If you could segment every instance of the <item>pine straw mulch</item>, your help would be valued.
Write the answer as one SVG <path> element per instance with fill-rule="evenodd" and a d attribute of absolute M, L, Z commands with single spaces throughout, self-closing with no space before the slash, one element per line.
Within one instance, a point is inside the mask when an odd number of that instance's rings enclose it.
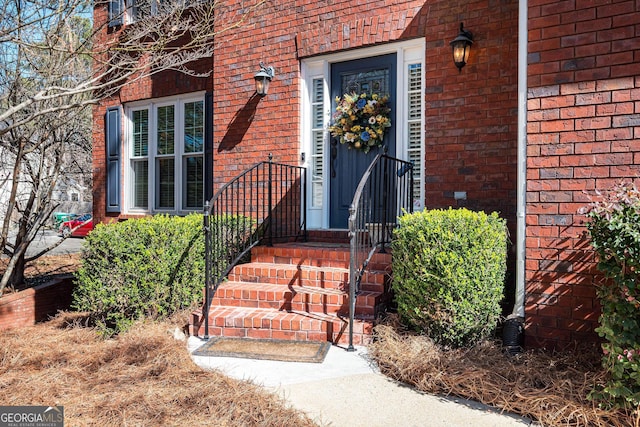
<path fill-rule="evenodd" d="M 85 319 L 79 314 L 62 314 L 52 321 L 34 326 L 0 333 L 0 393 L 3 405 L 64 405 L 65 424 L 72 426 L 159 426 L 314 426 L 313 422 L 300 413 L 285 406 L 284 401 L 256 385 L 231 379 L 218 372 L 206 372 L 194 364 L 188 354 L 184 341 L 177 340 L 167 331 L 175 329 L 175 323 L 161 322 L 138 324 L 129 332 L 113 339 L 101 339 L 94 329 L 80 325 Z"/>
<path fill-rule="evenodd" d="M 595 350 L 550 354 L 539 351 L 527 351 L 517 356 L 509 356 L 504 353 L 499 344 L 487 342 L 472 349 L 443 351 L 425 336 L 420 336 L 404 331 L 394 316 L 374 328 L 376 340 L 368 349 L 384 374 L 398 381 L 409 384 L 426 393 L 457 396 L 478 401 L 505 411 L 528 417 L 546 426 L 640 427 L 640 408 L 635 411 L 619 411 L 601 409 L 585 398 L 593 386 L 604 382 L 606 375 L 600 366 L 600 357 Z"/>
<path fill-rule="evenodd" d="M 25 283 L 14 288 L 10 287 L 5 288 L 4 293 L 10 293 L 15 292 L 39 285 L 55 278 L 74 273 L 80 267 L 81 261 L 81 253 L 71 253 L 60 255 L 44 255 L 28 263 L 25 267 Z M 0 259 L 0 274 L 4 273 L 8 259 L 4 257 Z"/>

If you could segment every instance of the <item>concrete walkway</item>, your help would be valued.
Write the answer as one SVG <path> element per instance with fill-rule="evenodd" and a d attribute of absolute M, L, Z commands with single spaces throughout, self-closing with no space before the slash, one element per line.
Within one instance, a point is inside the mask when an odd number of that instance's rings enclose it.
<path fill-rule="evenodd" d="M 507 427 L 532 425 L 531 420 L 510 414 L 502 414 L 496 410 L 475 402 L 462 399 L 428 395 L 400 383 L 390 380 L 379 372 L 371 362 L 364 347 L 358 347 L 356 352 L 347 352 L 344 348 L 332 346 L 323 363 L 306 363 L 282 362 L 236 358 L 192 356 L 197 364 L 206 369 L 217 369 L 234 378 L 248 380 L 261 385 L 279 394 L 293 407 L 305 412 L 321 426 L 376 427 L 410 426 L 429 427 Z M 189 337 L 188 348 L 191 353 L 205 342 L 196 337 Z"/>

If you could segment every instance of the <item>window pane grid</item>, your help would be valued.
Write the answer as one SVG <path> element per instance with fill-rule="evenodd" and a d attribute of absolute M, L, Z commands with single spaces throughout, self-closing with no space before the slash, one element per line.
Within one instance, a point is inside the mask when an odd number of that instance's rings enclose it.
<path fill-rule="evenodd" d="M 162 106 L 157 109 L 158 120 L 157 131 L 157 154 L 161 155 L 166 154 L 174 154 L 175 148 L 174 149 L 175 133 L 175 107 L 171 105 L 169 106 Z"/>
<path fill-rule="evenodd" d="M 323 106 L 319 104 L 315 104 L 317 105 L 313 105 L 312 110 L 313 110 L 312 117 L 313 122 L 312 127 L 315 128 L 322 128 L 322 127 L 324 123 L 323 110 Z"/>
<path fill-rule="evenodd" d="M 204 147 L 204 102 L 200 100 L 187 102 L 177 99 L 174 103 L 157 106 L 151 105 L 147 107 L 129 110 L 131 127 L 130 134 L 130 172 L 127 184 L 131 195 L 129 199 L 132 209 L 150 211 L 169 211 L 177 213 L 187 210 L 202 210 L 204 191 L 204 163 L 202 154 Z"/>
<path fill-rule="evenodd" d="M 184 152 L 189 153 L 202 152 L 203 148 L 204 134 L 204 105 L 202 101 L 186 103 L 184 109 Z"/>
<path fill-rule="evenodd" d="M 148 110 L 137 110 L 133 112 L 133 156 L 137 157 L 148 156 L 148 144 L 149 140 L 148 136 L 149 122 L 149 115 Z"/>
<path fill-rule="evenodd" d="M 323 83 L 322 79 L 314 79 L 312 83 L 313 90 L 312 97 L 312 102 L 315 103 L 319 103 L 323 102 L 324 95 L 323 92 Z"/>
<path fill-rule="evenodd" d="M 139 160 L 133 162 L 134 178 L 134 189 L 133 202 L 134 208 L 142 208 L 146 209 L 148 206 L 148 160 Z"/>

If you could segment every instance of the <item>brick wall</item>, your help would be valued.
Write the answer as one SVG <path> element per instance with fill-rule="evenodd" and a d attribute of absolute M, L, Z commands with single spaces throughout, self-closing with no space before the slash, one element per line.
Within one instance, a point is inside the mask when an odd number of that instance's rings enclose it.
<path fill-rule="evenodd" d="M 299 161 L 300 59 L 308 56 L 418 37 L 425 33 L 424 1 L 322 2 L 304 1 L 267 2 L 254 9 L 253 3 L 235 1 L 221 2 L 218 10 L 217 31 L 242 20 L 242 25 L 219 34 L 214 57 L 209 61 L 203 60 L 200 68 L 216 70 L 208 79 L 191 79 L 177 73 L 164 73 L 152 79 L 146 79 L 124 89 L 114 98 L 106 100 L 94 109 L 94 214 L 97 221 L 105 220 L 104 115 L 107 107 L 135 100 L 202 90 L 214 90 L 214 190 L 254 163 L 265 160 L 271 152 L 275 161 L 295 164 Z M 268 96 L 262 99 L 254 95 L 254 75 L 259 69 L 260 61 L 274 67 L 276 73 Z M 96 22 L 106 19 L 105 8 L 96 8 L 94 15 Z M 105 30 L 102 38 L 116 37 Z M 114 215 L 112 219 L 122 218 L 122 215 Z"/>
<path fill-rule="evenodd" d="M 105 115 L 107 108 L 122 105 L 127 102 L 201 91 L 210 91 L 212 87 L 212 77 L 196 77 L 170 71 L 165 71 L 154 75 L 149 78 L 137 80 L 134 84 L 127 85 L 113 96 L 102 100 L 92 110 L 93 118 L 92 137 L 93 145 L 93 208 L 94 222 L 113 221 L 124 217 L 120 214 L 106 213 L 106 180 L 105 159 L 106 155 L 105 140 Z M 97 44 L 106 43 L 122 35 L 124 27 L 114 31 L 105 25 L 97 35 Z M 204 75 L 213 69 L 212 58 L 206 58 L 189 65 L 190 69 Z M 94 22 L 98 23 L 107 21 L 107 2 L 98 2 L 94 8 Z M 124 167 L 120 170 L 124 174 Z M 125 182 L 122 177 L 121 182 Z"/>
<path fill-rule="evenodd" d="M 507 221 L 512 234 L 515 238 L 517 166 L 517 52 L 518 1 L 443 1 L 430 3 L 427 19 L 426 45 L 425 162 L 425 203 L 427 208 L 466 207 L 473 210 L 498 211 Z M 459 73 L 453 63 L 449 42 L 458 34 L 461 21 L 467 30 L 471 31 L 474 39 L 468 63 Z M 515 281 L 514 277 L 515 255 L 512 250 L 509 261 L 509 275 L 504 310 L 510 312 L 513 307 Z M 467 200 L 455 200 L 454 192 L 466 192 Z"/>
<path fill-rule="evenodd" d="M 303 1 L 268 2 L 247 19 L 247 24 L 222 36 L 227 41 L 217 47 L 214 59 L 214 187 L 219 187 L 250 165 L 267 159 L 269 153 L 273 154 L 274 161 L 299 164 L 300 142 L 299 126 L 300 118 L 300 58 L 417 37 L 425 33 L 424 1 L 377 1 L 333 2 Z M 261 99 L 254 95 L 254 75 L 259 69 L 260 61 L 275 68 L 275 75 L 268 95 Z M 228 2 L 229 11 L 238 10 L 240 2 Z M 231 22 L 236 16 L 232 13 L 226 13 L 226 22 Z"/>
<path fill-rule="evenodd" d="M 45 320 L 54 315 L 61 310 L 68 310 L 71 304 L 74 285 L 71 277 L 66 277 L 12 294 L 7 294 L 0 298 L 0 330 L 10 329 L 32 325 L 40 321 Z"/>
<path fill-rule="evenodd" d="M 600 279 L 595 268 L 594 256 L 589 246 L 583 217 L 576 212 L 589 201 L 585 192 L 593 194 L 595 189 L 606 189 L 623 179 L 636 180 L 640 175 L 640 52 L 640 3 L 631 1 L 600 2 L 596 1 L 529 1 L 528 129 L 527 148 L 526 325 L 527 345 L 555 347 L 563 347 L 574 341 L 597 340 L 594 329 L 597 325 L 599 310 L 594 286 Z"/>
<path fill-rule="evenodd" d="M 432 7 L 427 19 L 426 78 L 426 207 L 466 206 L 472 209 L 499 211 L 513 223 L 515 219 L 517 125 L 517 31 L 518 1 L 452 1 L 439 3 Z M 473 34 L 474 40 L 468 64 L 459 72 L 454 66 L 449 43 L 458 33 L 460 22 Z M 467 191 L 467 201 L 456 201 L 453 194 L 457 191 Z"/>
<path fill-rule="evenodd" d="M 428 207 L 442 207 L 461 204 L 470 208 L 501 212 L 513 227 L 515 214 L 517 91 L 517 1 L 441 1 L 426 3 L 422 1 L 371 2 L 293 2 L 267 3 L 252 12 L 239 8 L 239 2 L 226 2 L 221 14 L 220 27 L 238 19 L 238 9 L 246 14 L 244 26 L 221 34 L 213 61 L 214 76 L 210 81 L 214 95 L 214 189 L 219 187 L 249 165 L 267 158 L 267 153 L 273 153 L 275 162 L 299 162 L 300 59 L 321 54 L 426 36 L 426 104 L 426 198 Z M 117 98 L 103 103 L 94 112 L 95 215 L 99 220 L 104 214 L 103 117 L 106 106 L 186 90 L 168 75 L 153 81 L 144 81 L 121 92 Z M 449 43 L 457 34 L 461 20 L 475 34 L 475 43 L 469 64 L 459 74 L 452 62 Z M 276 73 L 268 96 L 261 99 L 254 96 L 254 76 L 261 61 L 274 67 Z M 467 191 L 467 201 L 456 202 L 453 197 L 454 191 Z"/>

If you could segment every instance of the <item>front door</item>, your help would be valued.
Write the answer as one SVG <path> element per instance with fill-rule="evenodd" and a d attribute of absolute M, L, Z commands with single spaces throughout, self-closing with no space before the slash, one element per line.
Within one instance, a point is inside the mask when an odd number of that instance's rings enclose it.
<path fill-rule="evenodd" d="M 345 94 L 375 93 L 381 96 L 388 96 L 388 104 L 391 108 L 390 117 L 392 126 L 386 130 L 383 142 L 391 156 L 395 156 L 396 147 L 395 140 L 396 64 L 396 53 L 373 57 L 331 64 L 331 86 L 332 112 L 336 107 L 336 97 L 341 97 Z M 349 149 L 347 145 L 340 144 L 338 138 L 331 137 L 331 146 L 329 151 L 330 183 L 330 222 L 330 228 L 344 229 L 348 228 L 349 207 L 353 199 L 354 194 L 360 180 L 369 165 L 382 148 L 374 148 L 368 153 L 353 149 Z"/>

